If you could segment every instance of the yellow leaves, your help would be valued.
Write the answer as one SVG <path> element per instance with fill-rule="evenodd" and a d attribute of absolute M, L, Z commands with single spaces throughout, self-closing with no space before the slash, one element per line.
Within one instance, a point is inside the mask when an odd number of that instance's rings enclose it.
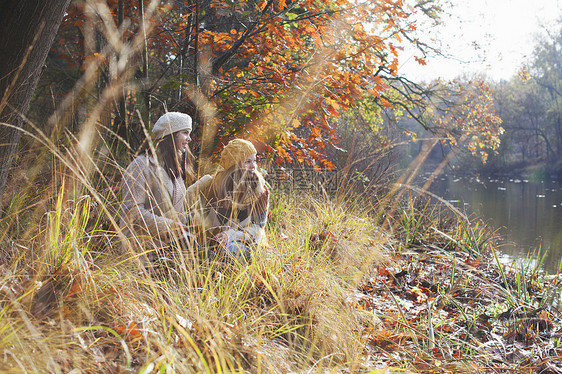
<path fill-rule="evenodd" d="M 283 147 L 279 146 L 277 146 L 276 149 L 278 153 L 281 157 L 287 158 L 289 156 L 287 152 Z"/>
<path fill-rule="evenodd" d="M 522 82 L 526 82 L 526 81 L 530 80 L 531 77 L 529 72 L 527 66 L 522 66 L 519 72 L 518 71 L 518 75 Z"/>
<path fill-rule="evenodd" d="M 417 140 L 417 134 L 415 132 L 408 130 L 404 131 L 404 133 L 405 135 L 411 138 L 412 142 L 414 142 L 414 144 Z"/>
<path fill-rule="evenodd" d="M 453 146 L 456 146 L 457 144 L 457 139 L 451 134 L 447 134 L 446 139 L 447 137 L 447 141 Z"/>
<path fill-rule="evenodd" d="M 286 8 L 286 0 L 277 0 L 275 4 L 275 8 L 278 13 Z"/>
<path fill-rule="evenodd" d="M 264 10 L 267 4 L 267 2 L 265 1 L 261 1 L 263 2 L 259 2 L 256 6 L 256 10 L 261 12 L 262 11 Z"/>
<path fill-rule="evenodd" d="M 392 103 L 387 100 L 384 98 L 380 98 L 380 103 L 384 106 L 388 108 L 391 108 L 392 107 Z"/>
<path fill-rule="evenodd" d="M 340 106 L 337 101 L 331 98 L 331 97 L 324 98 L 327 105 L 326 109 L 328 110 L 329 114 L 336 117 L 340 117 L 341 116 L 339 110 L 340 110 Z"/>
<path fill-rule="evenodd" d="M 323 163 L 326 170 L 331 171 L 335 169 L 336 168 L 335 164 L 330 161 L 327 161 L 327 160 Z"/>
<path fill-rule="evenodd" d="M 379 91 L 369 88 L 368 87 L 367 91 L 370 95 L 374 97 L 378 97 L 382 95 L 381 94 Z"/>
<path fill-rule="evenodd" d="M 337 61 L 344 59 L 346 56 L 346 55 L 343 49 L 341 49 L 334 55 L 334 59 Z"/>
<path fill-rule="evenodd" d="M 359 34 L 364 33 L 364 28 L 362 23 L 358 23 L 353 26 L 353 32 Z"/>
<path fill-rule="evenodd" d="M 320 131 L 317 127 L 313 126 L 310 129 L 310 135 L 312 138 L 316 138 L 321 136 L 321 132 Z"/>
<path fill-rule="evenodd" d="M 491 89 L 488 84 L 479 78 L 469 82 L 461 83 L 453 81 L 446 88 L 449 92 L 448 100 L 455 103 L 449 106 L 446 115 L 436 116 L 432 121 L 438 124 L 446 134 L 444 136 L 450 144 L 464 143 L 471 154 L 480 158 L 483 163 L 487 161 L 490 150 L 495 151 L 500 143 L 500 136 L 504 130 L 500 125 L 501 121 L 494 108 Z"/>
<path fill-rule="evenodd" d="M 389 66 L 390 71 L 393 76 L 397 76 L 398 74 L 398 60 L 396 57 L 391 63 Z"/>
<path fill-rule="evenodd" d="M 334 107 L 335 110 L 339 110 L 340 108 L 339 104 L 335 100 L 330 97 L 328 97 L 325 99 L 327 103 L 333 107 Z"/>

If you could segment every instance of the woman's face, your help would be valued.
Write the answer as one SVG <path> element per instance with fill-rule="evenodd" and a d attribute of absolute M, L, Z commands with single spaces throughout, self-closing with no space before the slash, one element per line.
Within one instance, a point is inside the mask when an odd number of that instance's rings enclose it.
<path fill-rule="evenodd" d="M 177 151 L 181 154 L 185 153 L 188 149 L 191 139 L 190 135 L 191 131 L 189 130 L 183 130 L 176 132 L 174 135 L 174 141 L 176 148 Z"/>
<path fill-rule="evenodd" d="M 252 172 L 256 170 L 257 168 L 256 154 L 253 154 L 249 156 L 242 162 L 241 167 L 241 169 L 246 172 Z"/>

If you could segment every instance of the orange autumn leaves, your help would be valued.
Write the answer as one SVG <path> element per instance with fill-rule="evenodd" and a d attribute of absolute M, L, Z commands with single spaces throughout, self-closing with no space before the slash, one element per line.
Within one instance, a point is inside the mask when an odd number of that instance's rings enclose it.
<path fill-rule="evenodd" d="M 400 26 L 407 17 L 400 1 L 369 2 L 358 5 L 351 1 L 337 1 L 330 2 L 307 0 L 290 7 L 278 2 L 274 7 L 260 6 L 260 13 L 254 13 L 258 18 L 256 29 L 260 29 L 238 49 L 235 59 L 244 63 L 221 66 L 219 81 L 224 83 L 216 86 L 215 91 L 220 91 L 220 100 L 216 100 L 225 128 L 218 129 L 221 136 L 250 129 L 256 140 L 272 146 L 267 148 L 277 156 L 277 162 L 305 161 L 316 168 L 332 169 L 334 165 L 324 158 L 323 151 L 328 145 L 337 143 L 335 119 L 367 95 L 380 96 L 388 87 L 376 73 L 383 66 L 394 75 L 397 69 L 397 52 L 390 42 L 411 28 Z M 226 48 L 221 41 L 237 39 L 241 32 L 206 30 L 204 36 L 216 55 Z M 365 26 L 369 20 L 379 23 L 380 27 Z M 236 5 L 229 8 L 234 13 Z"/>
<path fill-rule="evenodd" d="M 199 89 L 215 108 L 214 117 L 204 120 L 213 124 L 206 128 L 213 143 L 202 148 L 211 150 L 233 137 L 241 136 L 259 143 L 279 162 L 305 162 L 317 169 L 335 167 L 325 156 L 326 147 L 338 144 L 337 119 L 366 98 L 376 98 L 380 107 L 392 109 L 395 104 L 387 99 L 392 88 L 390 83 L 399 77 L 398 53 L 405 43 L 410 43 L 411 35 L 416 29 L 416 6 L 411 2 L 399 0 L 362 1 L 350 0 L 253 1 L 205 0 L 196 3 L 188 1 L 158 2 L 157 11 L 146 19 L 150 31 L 147 37 L 150 72 L 153 81 L 150 94 L 161 102 L 173 103 L 178 96 L 182 102 L 174 103 L 176 108 L 191 108 L 197 114 L 199 104 L 193 101 L 194 88 Z M 138 0 L 106 0 L 108 9 L 116 22 L 119 5 L 123 5 L 124 22 L 123 39 L 127 40 L 140 31 Z M 78 2 L 69 9 L 62 28 L 73 25 L 84 31 L 84 5 Z M 490 127 L 491 134 L 477 135 L 472 152 L 487 148 L 496 135 Z M 65 55 L 78 65 L 82 53 L 70 54 Z M 461 131 L 469 133 L 481 130 L 470 124 Z M 422 57 L 414 57 L 421 64 L 426 64 Z M 143 5 L 148 6 L 151 1 L 145 0 Z"/>
<path fill-rule="evenodd" d="M 201 2 L 198 8 L 187 2 L 174 2 L 174 9 L 161 8 L 159 22 L 150 21 L 154 29 L 147 42 L 154 53 L 152 59 L 174 58 L 178 53 L 192 59 L 199 52 L 200 68 L 207 63 L 209 71 L 198 70 L 195 74 L 207 96 L 217 108 L 215 122 L 218 126 L 215 136 L 223 142 L 234 136 L 251 136 L 277 157 L 278 162 L 297 160 L 308 163 L 316 168 L 334 168 L 333 164 L 325 159 L 323 151 L 329 144 L 337 144 L 335 119 L 367 95 L 380 96 L 388 87 L 379 77 L 382 67 L 392 75 L 397 73 L 397 51 L 393 43 L 400 43 L 400 34 L 412 30 L 407 19 L 412 10 L 401 1 L 393 0 L 358 2 L 351 0 L 304 0 L 296 2 L 276 1 L 222 1 L 210 0 Z M 188 97 L 195 79 L 184 79 L 184 97 Z M 194 23 L 196 16 L 200 21 L 199 25 Z M 114 9 L 113 0 L 108 8 Z"/>

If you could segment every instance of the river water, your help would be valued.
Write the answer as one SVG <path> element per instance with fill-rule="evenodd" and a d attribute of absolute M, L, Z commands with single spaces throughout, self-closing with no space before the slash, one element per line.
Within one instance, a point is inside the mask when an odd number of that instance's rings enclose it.
<path fill-rule="evenodd" d="M 560 266 L 562 255 L 562 185 L 557 181 L 541 181 L 537 182 L 520 179 L 442 176 L 437 178 L 432 184 L 429 191 L 450 202 L 469 215 L 476 215 L 498 230 L 503 239 L 499 250 L 504 254 L 504 259 L 525 260 L 528 255 L 540 248 L 547 253 L 543 266 L 544 270 L 550 273 L 556 273 Z"/>

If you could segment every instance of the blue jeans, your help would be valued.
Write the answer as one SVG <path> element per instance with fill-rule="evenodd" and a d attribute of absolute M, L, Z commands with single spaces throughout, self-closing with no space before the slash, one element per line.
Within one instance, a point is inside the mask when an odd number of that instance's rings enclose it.
<path fill-rule="evenodd" d="M 250 248 L 246 243 L 239 241 L 231 241 L 225 246 L 225 250 L 227 258 L 234 260 L 243 260 L 247 262 L 251 261 L 251 252 Z"/>

